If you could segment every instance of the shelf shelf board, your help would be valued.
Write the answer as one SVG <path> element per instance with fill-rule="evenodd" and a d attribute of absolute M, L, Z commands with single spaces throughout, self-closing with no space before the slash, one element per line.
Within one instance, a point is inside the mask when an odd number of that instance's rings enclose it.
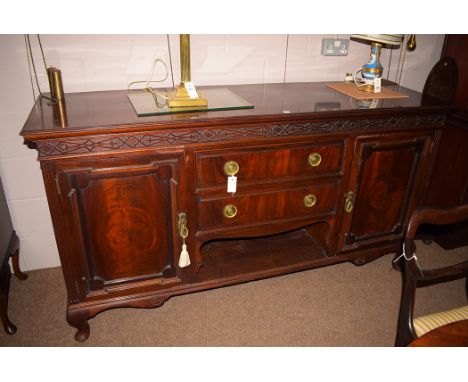
<path fill-rule="evenodd" d="M 198 282 L 218 281 L 223 284 L 253 280 L 292 272 L 314 267 L 321 264 L 325 265 L 329 260 L 325 250 L 318 245 L 310 234 L 304 228 L 291 232 L 254 239 L 224 240 L 214 241 L 202 247 L 202 258 L 203 264 L 196 278 Z"/>

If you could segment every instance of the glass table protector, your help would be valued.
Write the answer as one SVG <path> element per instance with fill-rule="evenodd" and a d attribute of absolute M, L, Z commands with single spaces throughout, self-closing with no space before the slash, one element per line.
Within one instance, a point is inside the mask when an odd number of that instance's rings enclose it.
<path fill-rule="evenodd" d="M 135 111 L 138 116 L 146 116 L 179 113 L 197 111 L 210 111 L 240 109 L 253 109 L 255 105 L 253 105 L 227 88 L 218 88 L 214 89 L 204 89 L 200 92 L 208 101 L 208 108 L 192 107 L 169 108 L 163 99 L 156 100 L 151 92 L 143 90 L 132 90 L 128 92 L 128 97 Z"/>

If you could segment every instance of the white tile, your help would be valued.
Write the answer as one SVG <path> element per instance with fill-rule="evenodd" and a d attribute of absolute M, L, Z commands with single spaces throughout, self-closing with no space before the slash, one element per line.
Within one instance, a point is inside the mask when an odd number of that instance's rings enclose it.
<path fill-rule="evenodd" d="M 0 63 L 0 81 L 1 85 L 0 100 L 0 112 L 5 113 L 29 113 L 33 105 L 34 101 L 26 58 L 25 56 L 24 61 L 12 61 Z"/>
<path fill-rule="evenodd" d="M 2 178 L 6 198 L 8 201 L 13 200 L 32 198 L 45 197 L 45 189 L 41 171 L 38 161 L 33 157 L 23 157 L 19 158 L 12 158 L 0 159 L 0 174 Z"/>
<path fill-rule="evenodd" d="M 434 65 L 439 61 L 444 41 L 444 35 L 417 35 L 416 40 L 417 46 L 415 51 L 411 52 L 406 52 L 406 56 L 404 69 L 402 77 L 402 85 L 403 85 L 418 91 L 422 91 L 428 75 Z"/>
<path fill-rule="evenodd" d="M 18 235 L 22 236 L 53 235 L 53 228 L 48 203 L 46 198 L 37 198 L 35 199 L 28 199 L 12 200 L 8 201 L 8 205 L 10 212 L 14 228 Z"/>
<path fill-rule="evenodd" d="M 284 64 L 286 35 L 196 35 L 191 37 L 192 67 L 192 80 L 198 84 L 203 85 L 278 82 L 282 82 Z"/>
<path fill-rule="evenodd" d="M 165 63 L 166 68 L 159 61 L 155 67 L 152 79 L 160 81 L 167 76 L 166 80 L 158 83 L 153 83 L 152 86 L 157 87 L 172 87 L 172 82 L 170 69 L 169 50 L 166 35 L 132 35 L 132 41 L 131 48 L 124 72 L 122 74 L 122 84 L 121 88 L 126 88 L 130 82 L 137 81 L 148 80 L 151 72 L 153 68 L 153 64 L 156 59 L 160 59 Z M 178 40 L 171 39 L 171 51 L 172 55 L 179 49 Z"/>
<path fill-rule="evenodd" d="M 23 144 L 24 140 L 19 134 L 27 118 L 28 114 L 26 113 L 0 113 L 0 158 L 22 157 L 29 156 L 36 158 L 37 156 L 37 152 L 28 148 Z"/>
<path fill-rule="evenodd" d="M 325 57 L 321 55 L 321 41 L 324 36 L 320 35 L 291 35 L 289 41 L 287 69 L 287 82 L 298 82 L 329 81 L 336 80 L 338 72 L 338 66 L 340 61 L 340 57 Z"/>
<path fill-rule="evenodd" d="M 20 237 L 20 265 L 22 270 L 26 271 L 30 270 L 54 267 L 60 266 L 60 261 L 54 235 L 39 235 L 37 236 L 32 236 Z"/>
<path fill-rule="evenodd" d="M 24 35 L 0 34 L 0 50 L 2 53 L 0 56 L 0 63 L 21 61 L 26 59 L 26 48 L 25 44 Z"/>

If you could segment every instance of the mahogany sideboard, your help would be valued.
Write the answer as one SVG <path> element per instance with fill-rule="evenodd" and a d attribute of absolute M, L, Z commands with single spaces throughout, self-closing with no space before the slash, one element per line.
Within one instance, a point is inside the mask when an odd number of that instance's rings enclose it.
<path fill-rule="evenodd" d="M 67 322 L 78 329 L 75 338 L 83 342 L 90 334 L 88 320 L 104 310 L 119 307 L 157 307 L 173 296 L 349 261 L 361 265 L 400 248 L 403 230 L 411 214 L 423 201 L 441 132 L 455 107 L 435 101 L 422 101 L 421 94 L 405 88 L 397 89 L 409 98 L 380 100 L 377 105 L 355 100 L 327 87 L 325 83 L 234 85 L 228 88 L 254 105 L 254 109 L 192 112 L 181 114 L 137 117 L 124 90 L 66 94 L 67 122 L 59 123 L 52 107 L 43 99 L 36 102 L 21 133 L 27 144 L 38 152 L 68 295 Z M 191 264 L 182 268 L 178 266 L 182 244 L 181 229 L 188 228 L 186 242 Z M 234 194 L 226 192 L 227 174 L 237 170 L 237 189 Z"/>

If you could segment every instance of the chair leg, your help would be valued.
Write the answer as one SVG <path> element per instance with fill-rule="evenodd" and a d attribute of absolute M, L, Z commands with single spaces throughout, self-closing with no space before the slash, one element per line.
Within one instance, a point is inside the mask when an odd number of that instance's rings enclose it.
<path fill-rule="evenodd" d="M 397 331 L 395 346 L 399 347 L 402 346 L 407 346 L 410 342 L 416 338 L 414 331 L 412 322 L 415 298 L 416 285 L 416 281 L 414 277 L 414 265 L 413 261 L 407 261 L 403 259 L 400 262 L 402 278 L 402 294 L 398 318 Z"/>
<path fill-rule="evenodd" d="M 11 273 L 7 260 L 4 265 L 0 271 L 1 280 L 0 285 L 0 318 L 4 328 L 7 334 L 11 335 L 15 333 L 17 329 L 13 323 L 9 320 L 8 315 L 8 301 L 9 289 Z"/>
<path fill-rule="evenodd" d="M 12 260 L 13 270 L 15 277 L 19 280 L 23 280 L 27 279 L 28 275 L 22 272 L 21 272 L 19 264 L 20 242 L 19 238 L 16 233 L 17 232 L 13 232 L 12 236 L 12 240 L 10 250 L 10 256 Z"/>
<path fill-rule="evenodd" d="M 13 269 L 15 277 L 19 280 L 24 280 L 28 278 L 28 275 L 24 273 L 20 270 L 19 261 L 19 250 L 18 248 L 12 256 L 11 255 L 12 261 Z"/>

